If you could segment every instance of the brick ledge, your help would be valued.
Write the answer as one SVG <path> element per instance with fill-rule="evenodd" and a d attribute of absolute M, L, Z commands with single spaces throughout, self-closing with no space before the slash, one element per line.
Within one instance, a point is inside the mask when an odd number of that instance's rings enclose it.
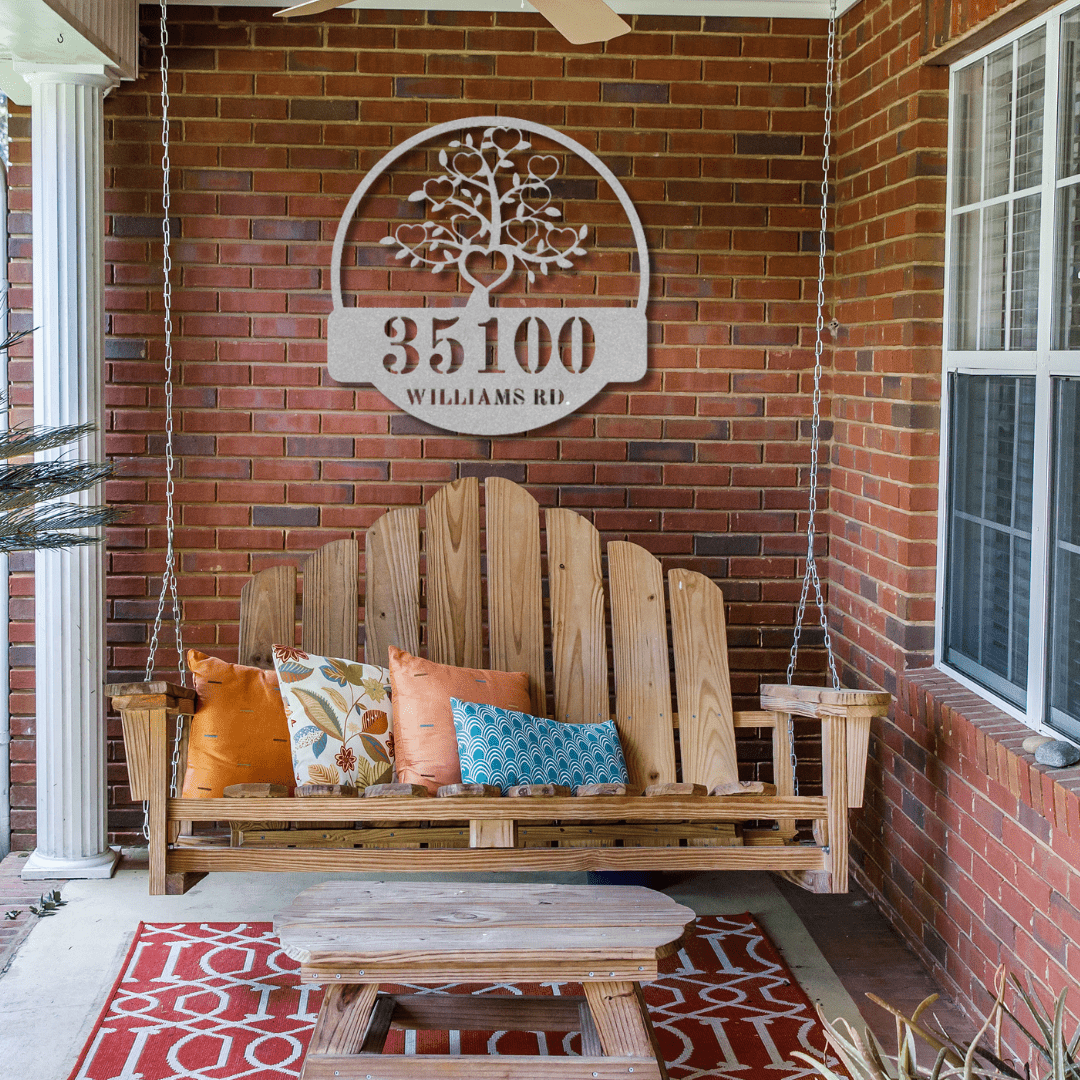
<path fill-rule="evenodd" d="M 1080 838 L 1080 766 L 1056 768 L 1036 763 L 1033 756 L 1022 750 L 1022 741 L 1035 732 L 938 668 L 920 668 L 897 675 L 897 708 L 927 728 L 933 738 L 947 741 L 964 757 L 974 761 L 990 780 L 1006 789 L 1019 801 L 1046 819 L 1050 825 L 1076 841 Z"/>

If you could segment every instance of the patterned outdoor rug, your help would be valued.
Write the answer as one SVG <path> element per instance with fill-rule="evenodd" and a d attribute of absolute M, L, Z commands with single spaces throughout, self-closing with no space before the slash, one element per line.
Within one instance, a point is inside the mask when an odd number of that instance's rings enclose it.
<path fill-rule="evenodd" d="M 70 1080 L 180 1080 L 267 1080 L 298 1076 L 322 997 L 321 988 L 299 985 L 297 964 L 283 955 L 269 923 L 141 924 L 106 1005 Z M 701 918 L 684 948 L 661 963 L 661 979 L 642 988 L 672 1080 L 730 1076 L 735 1080 L 794 1080 L 815 1075 L 807 1066 L 788 1057 L 797 1048 L 820 1057 L 826 1042 L 811 1005 L 771 943 L 750 915 Z M 386 1053 L 537 1054 L 563 1055 L 580 1053 L 579 1033 L 391 1031 Z M 526 986 L 457 984 L 426 988 L 427 993 L 580 995 L 580 984 L 547 984 Z"/>

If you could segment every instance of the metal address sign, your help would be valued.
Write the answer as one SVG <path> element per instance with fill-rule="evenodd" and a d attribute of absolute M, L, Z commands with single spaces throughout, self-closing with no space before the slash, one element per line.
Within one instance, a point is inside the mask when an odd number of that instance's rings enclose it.
<path fill-rule="evenodd" d="M 582 145 L 550 127 L 507 117 L 479 117 L 436 125 L 409 138 L 386 154 L 357 186 L 339 223 L 332 255 L 333 309 L 328 322 L 328 365 L 330 376 L 342 383 L 371 383 L 400 409 L 441 428 L 467 434 L 504 435 L 535 429 L 579 409 L 611 382 L 636 382 L 646 374 L 649 265 L 643 228 L 624 188 L 602 161 Z M 630 306 L 577 305 L 561 307 L 536 305 L 492 306 L 491 295 L 513 277 L 524 275 L 530 285 L 569 271 L 590 253 L 589 226 L 564 221 L 553 195 L 561 159 L 536 149 L 530 136 L 541 136 L 581 157 L 606 183 L 625 211 L 636 244 L 638 291 Z M 400 223 L 379 242 L 394 252 L 393 262 L 433 274 L 454 273 L 471 291 L 462 307 L 347 307 L 343 304 L 341 270 L 346 236 L 357 209 L 376 181 L 413 148 L 449 136 L 438 154 L 440 170 L 409 194 L 408 201 L 422 205 L 424 218 Z"/>

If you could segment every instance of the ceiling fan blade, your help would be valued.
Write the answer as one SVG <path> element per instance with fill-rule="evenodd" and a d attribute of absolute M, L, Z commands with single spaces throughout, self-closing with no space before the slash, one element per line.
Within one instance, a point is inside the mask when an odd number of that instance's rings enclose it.
<path fill-rule="evenodd" d="M 572 44 L 581 44 L 606 41 L 631 31 L 631 26 L 602 0 L 529 0 L 533 7 L 541 14 Z"/>
<path fill-rule="evenodd" d="M 317 14 L 332 10 L 345 4 L 348 0 L 304 0 L 296 5 L 273 12 L 276 17 L 296 17 Z"/>

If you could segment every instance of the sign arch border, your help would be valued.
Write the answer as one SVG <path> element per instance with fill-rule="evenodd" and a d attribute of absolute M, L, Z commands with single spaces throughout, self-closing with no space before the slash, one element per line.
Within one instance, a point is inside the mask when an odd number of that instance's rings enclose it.
<path fill-rule="evenodd" d="M 630 197 L 619 180 L 597 155 L 569 136 L 549 126 L 513 117 L 480 116 L 449 121 L 422 130 L 391 149 L 368 171 L 354 191 L 340 219 L 332 250 L 331 277 L 333 305 L 335 310 L 345 310 L 342 300 L 341 263 L 347 232 L 361 202 L 375 182 L 399 158 L 413 149 L 442 135 L 489 125 L 506 128 L 514 127 L 550 138 L 586 161 L 608 185 L 617 197 L 632 228 L 638 255 L 639 286 L 636 307 L 644 312 L 649 298 L 650 266 L 644 230 Z"/>

